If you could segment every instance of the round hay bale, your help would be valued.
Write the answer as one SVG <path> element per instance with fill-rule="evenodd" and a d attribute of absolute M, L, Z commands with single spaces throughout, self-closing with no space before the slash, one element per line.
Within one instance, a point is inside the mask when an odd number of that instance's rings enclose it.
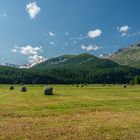
<path fill-rule="evenodd" d="M 128 86 L 126 85 L 122 86 L 125 88 Z"/>
<path fill-rule="evenodd" d="M 26 92 L 27 90 L 27 88 L 25 87 L 21 87 L 20 90 L 22 92 Z"/>
<path fill-rule="evenodd" d="M 10 85 L 9 88 L 9 90 L 14 90 L 14 86 Z"/>
<path fill-rule="evenodd" d="M 87 86 L 87 83 L 84 83 L 85 86 Z"/>
<path fill-rule="evenodd" d="M 78 87 L 79 87 L 79 85 L 75 86 Z"/>
<path fill-rule="evenodd" d="M 44 91 L 44 95 L 53 95 L 53 88 L 51 87 L 46 87 Z"/>

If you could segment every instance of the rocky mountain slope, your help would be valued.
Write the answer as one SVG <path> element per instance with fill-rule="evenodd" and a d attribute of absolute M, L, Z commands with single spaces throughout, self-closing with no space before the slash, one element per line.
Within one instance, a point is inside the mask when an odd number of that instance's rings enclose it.
<path fill-rule="evenodd" d="M 128 47 L 129 48 L 124 48 L 120 49 L 115 53 L 111 55 L 104 57 L 119 64 L 120 65 L 125 65 L 137 68 L 140 68 L 140 42 L 138 43 L 137 43 Z"/>

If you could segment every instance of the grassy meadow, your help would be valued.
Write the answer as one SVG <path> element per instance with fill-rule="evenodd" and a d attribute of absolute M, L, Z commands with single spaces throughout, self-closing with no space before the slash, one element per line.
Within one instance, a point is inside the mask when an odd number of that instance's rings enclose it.
<path fill-rule="evenodd" d="M 11 91 L 9 90 L 8 85 L 0 85 L 0 139 L 13 140 L 22 140 L 27 139 L 36 140 L 139 140 L 140 138 L 140 85 L 132 86 L 128 85 L 126 89 L 121 85 L 89 85 L 85 87 L 78 87 L 70 85 L 51 85 L 54 89 L 54 96 L 45 96 L 43 92 L 45 85 L 35 85 L 37 86 L 25 85 L 29 90 L 25 93 L 19 92 L 20 86 L 18 85 L 15 86 L 15 90 Z"/>

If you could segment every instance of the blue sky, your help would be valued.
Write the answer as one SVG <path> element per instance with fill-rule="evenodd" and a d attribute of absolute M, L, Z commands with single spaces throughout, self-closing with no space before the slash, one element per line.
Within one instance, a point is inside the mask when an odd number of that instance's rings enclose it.
<path fill-rule="evenodd" d="M 58 0 L 37 0 L 33 1 L 27 0 L 0 0 L 0 62 L 7 62 L 16 64 L 33 63 L 37 63 L 45 60 L 45 58 L 55 57 L 64 54 L 78 54 L 87 52 L 99 56 L 99 55 L 113 52 L 121 48 L 137 42 L 140 40 L 140 7 L 139 9 L 140 1 L 138 0 Z"/>

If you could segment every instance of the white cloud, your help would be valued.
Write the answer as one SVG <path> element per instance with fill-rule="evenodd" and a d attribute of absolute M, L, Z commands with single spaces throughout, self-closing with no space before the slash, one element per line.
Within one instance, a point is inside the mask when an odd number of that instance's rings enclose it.
<path fill-rule="evenodd" d="M 48 34 L 53 37 L 57 36 L 53 33 L 51 32 L 50 32 Z"/>
<path fill-rule="evenodd" d="M 67 32 L 64 34 L 67 36 L 70 34 Z"/>
<path fill-rule="evenodd" d="M 103 32 L 99 29 L 97 29 L 93 31 L 89 31 L 88 33 L 88 37 L 93 39 L 97 37 L 100 37 L 102 33 Z"/>
<path fill-rule="evenodd" d="M 81 47 L 83 50 L 90 51 L 96 51 L 100 48 L 99 47 L 95 45 L 91 45 L 85 46 L 86 45 L 81 45 Z"/>
<path fill-rule="evenodd" d="M 129 37 L 131 35 L 129 34 L 124 32 L 120 35 L 123 37 L 125 36 Z"/>
<path fill-rule="evenodd" d="M 131 28 L 128 26 L 124 26 L 120 27 L 117 27 L 117 29 L 121 32 L 126 32 L 124 33 L 129 32 L 127 31 Z"/>
<path fill-rule="evenodd" d="M 33 47 L 30 45 L 28 45 L 24 47 L 15 46 L 13 50 L 11 51 L 15 53 L 17 52 L 25 55 L 36 55 L 43 50 L 42 49 L 41 47 Z"/>
<path fill-rule="evenodd" d="M 99 57 L 103 57 L 103 54 L 100 54 Z"/>
<path fill-rule="evenodd" d="M 7 13 L 4 11 L 3 10 L 2 16 L 5 17 L 7 16 Z"/>
<path fill-rule="evenodd" d="M 8 15 L 5 13 L 4 12 L 2 16 L 5 17 Z"/>
<path fill-rule="evenodd" d="M 121 31 L 121 36 L 124 37 L 125 36 L 129 37 L 130 35 L 129 36 L 128 32 L 130 29 L 131 28 L 127 25 L 125 26 L 117 27 L 117 29 L 120 33 Z"/>
<path fill-rule="evenodd" d="M 2 11 L 0 14 L 0 17 L 4 17 L 3 18 L 7 17 L 7 12 L 6 11 Z"/>
<path fill-rule="evenodd" d="M 66 42 L 65 41 L 65 46 L 66 46 L 70 45 Z"/>
<path fill-rule="evenodd" d="M 40 55 L 31 55 L 33 56 L 29 56 L 28 61 L 29 59 L 29 62 L 32 66 L 43 62 L 47 59 Z"/>
<path fill-rule="evenodd" d="M 122 37 L 127 36 L 127 33 L 125 32 L 121 34 Z"/>
<path fill-rule="evenodd" d="M 88 38 L 86 37 L 81 36 L 74 39 L 78 40 L 82 40 Z"/>
<path fill-rule="evenodd" d="M 24 55 L 27 55 L 28 57 L 28 63 L 29 63 L 27 67 L 31 67 L 37 64 L 38 64 L 43 62 L 47 59 L 42 56 L 38 54 L 43 51 L 41 47 L 33 47 L 30 45 L 28 45 L 24 47 L 15 46 L 13 50 L 11 51 L 15 53 L 20 53 Z"/>
<path fill-rule="evenodd" d="M 31 19 L 35 18 L 39 13 L 40 13 L 41 9 L 42 8 L 38 7 L 36 2 L 32 2 L 32 4 L 30 1 L 30 3 L 26 5 L 26 10 L 30 16 Z"/>
<path fill-rule="evenodd" d="M 56 46 L 56 44 L 52 41 L 49 43 L 54 46 Z"/>
<path fill-rule="evenodd" d="M 112 54 L 111 53 L 108 54 L 111 58 Z"/>
<path fill-rule="evenodd" d="M 78 41 L 83 40 L 89 37 L 80 35 L 79 37 L 74 38 L 70 38 L 71 41 Z"/>

